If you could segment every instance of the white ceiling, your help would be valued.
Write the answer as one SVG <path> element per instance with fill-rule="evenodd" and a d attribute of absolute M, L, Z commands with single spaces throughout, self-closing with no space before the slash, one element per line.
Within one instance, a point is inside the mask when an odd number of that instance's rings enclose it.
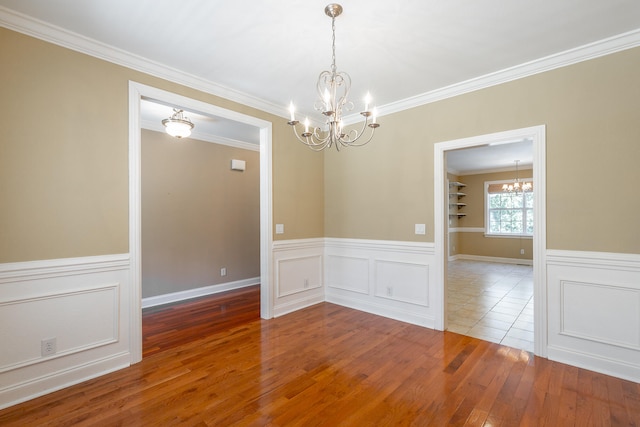
<path fill-rule="evenodd" d="M 328 0 L 215 1 L 135 0 L 0 0 L 0 24 L 15 29 L 24 24 L 43 24 L 52 31 L 62 30 L 61 40 L 77 35 L 101 43 L 105 50 L 116 48 L 112 53 L 117 56 L 123 51 L 153 65 L 185 73 L 193 81 L 210 83 L 220 92 L 228 92 L 231 98 L 241 95 L 285 117 L 287 104 L 292 100 L 300 111 L 311 115 L 315 96 L 315 82 L 320 71 L 328 69 L 331 62 L 331 20 L 323 13 Z M 640 32 L 640 0 L 343 0 L 344 13 L 336 19 L 336 57 L 338 70 L 349 72 L 353 81 L 351 97 L 357 108 L 368 89 L 381 113 L 416 97 L 526 64 L 579 47 L 631 32 L 636 37 Z"/>
<path fill-rule="evenodd" d="M 533 145 L 532 141 L 527 139 L 505 143 L 503 142 L 498 145 L 489 145 L 449 151 L 446 151 L 447 171 L 457 175 L 464 175 L 511 170 L 515 170 L 515 160 L 519 160 L 518 164 L 520 169 L 531 169 L 533 165 Z"/>

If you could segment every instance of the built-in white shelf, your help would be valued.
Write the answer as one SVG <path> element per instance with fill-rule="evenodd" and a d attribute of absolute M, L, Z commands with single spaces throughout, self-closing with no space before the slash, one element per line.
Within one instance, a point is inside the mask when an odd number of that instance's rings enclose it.
<path fill-rule="evenodd" d="M 454 217 L 461 218 L 467 215 L 459 210 L 463 208 L 467 205 L 459 201 L 463 197 L 464 197 L 468 194 L 461 192 L 460 193 L 460 189 L 466 187 L 466 184 L 457 181 L 449 182 L 449 198 L 457 198 L 453 200 L 458 200 L 458 202 L 449 203 L 449 216 Z"/>

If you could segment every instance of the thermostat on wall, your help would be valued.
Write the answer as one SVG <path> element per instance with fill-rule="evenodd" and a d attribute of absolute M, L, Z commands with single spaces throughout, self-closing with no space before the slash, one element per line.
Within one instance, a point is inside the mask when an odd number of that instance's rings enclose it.
<path fill-rule="evenodd" d="M 231 169 L 233 170 L 244 171 L 246 166 L 246 162 L 242 160 L 239 160 L 233 159 L 231 163 Z"/>

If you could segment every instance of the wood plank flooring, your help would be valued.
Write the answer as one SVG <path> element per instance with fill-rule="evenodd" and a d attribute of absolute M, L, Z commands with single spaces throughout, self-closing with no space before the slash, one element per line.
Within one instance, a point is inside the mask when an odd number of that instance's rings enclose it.
<path fill-rule="evenodd" d="M 178 307 L 171 308 L 174 317 L 186 322 L 191 317 L 198 319 L 198 327 L 178 329 L 169 325 L 169 314 L 158 311 L 156 319 L 163 317 L 169 332 L 162 336 L 159 325 L 146 322 L 145 358 L 139 364 L 31 401 L 0 411 L 0 426 L 153 426 L 177 425 L 198 426 L 547 426 L 640 426 L 640 384 L 619 379 L 535 357 L 531 353 L 449 332 L 439 332 L 327 303 L 323 303 L 271 320 L 261 320 L 256 315 L 238 323 L 218 321 L 218 330 L 206 327 L 206 303 L 194 311 L 182 313 Z M 239 299 L 234 304 L 212 301 L 212 312 L 241 311 Z M 190 330 L 197 336 L 187 339 Z M 173 342 L 163 347 L 163 339 Z"/>
<path fill-rule="evenodd" d="M 166 306 L 151 307 L 143 310 L 143 358 L 151 355 L 195 340 L 260 318 L 260 302 L 259 285 L 213 295 Z"/>

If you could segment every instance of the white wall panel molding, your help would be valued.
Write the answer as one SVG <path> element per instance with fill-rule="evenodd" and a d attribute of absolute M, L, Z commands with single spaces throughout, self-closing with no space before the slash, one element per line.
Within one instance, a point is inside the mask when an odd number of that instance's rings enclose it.
<path fill-rule="evenodd" d="M 280 316 L 299 309 L 324 301 L 324 239 L 305 239 L 278 241 L 273 241 L 274 305 L 274 316 Z"/>
<path fill-rule="evenodd" d="M 434 284 L 433 279 L 434 245 L 430 243 L 328 238 L 325 245 L 325 255 L 326 259 L 325 274 L 327 281 L 325 291 L 326 301 L 391 318 L 428 327 L 434 328 L 434 314 L 429 299 Z"/>
<path fill-rule="evenodd" d="M 260 284 L 260 278 L 258 277 L 253 278 L 218 284 L 166 294 L 148 297 L 142 299 L 142 309 L 172 303 L 200 297 L 242 288 Z"/>
<path fill-rule="evenodd" d="M 16 323 L 0 325 L 4 342 L 10 343 L 0 355 L 0 373 L 80 352 L 104 345 L 117 342 L 119 333 L 119 283 L 93 286 L 66 292 L 61 292 L 10 301 L 0 301 L 0 319 L 11 319 Z M 57 337 L 56 352 L 48 356 L 41 356 L 40 342 L 33 338 L 39 336 L 43 338 Z M 86 323 L 91 323 L 96 329 L 87 332 Z M 45 314 L 56 314 L 49 317 Z M 71 306 L 75 310 L 68 310 Z M 14 325 L 20 325 L 19 329 Z"/>
<path fill-rule="evenodd" d="M 640 272 L 640 254 L 629 254 L 602 252 L 570 251 L 554 250 L 547 250 L 547 265 L 572 266 L 580 267 L 583 266 L 604 269 L 623 270 L 625 271 Z"/>
<path fill-rule="evenodd" d="M 327 282 L 326 286 L 367 295 L 370 293 L 370 289 L 371 281 L 369 271 L 369 257 L 327 255 L 327 263 L 330 267 L 326 271 Z"/>
<path fill-rule="evenodd" d="M 304 239 L 284 240 L 274 241 L 272 245 L 273 247 L 273 251 L 276 252 L 289 251 L 303 249 L 316 249 L 324 245 L 325 239 L 321 238 L 313 238 L 309 239 Z"/>
<path fill-rule="evenodd" d="M 130 362 L 129 321 L 130 310 L 129 293 L 130 279 L 128 253 L 103 256 L 0 264 L 0 336 L 3 340 L 0 356 L 0 408 L 4 407 L 128 366 Z M 49 339 L 55 339 L 55 350 L 47 355 L 42 353 L 41 342 Z"/>
<path fill-rule="evenodd" d="M 548 316 L 548 358 L 638 382 L 640 382 L 640 255 L 573 251 L 549 250 L 547 254 Z"/>
<path fill-rule="evenodd" d="M 112 255 L 95 256 L 78 258 L 72 258 L 0 264 L 0 284 L 12 282 L 38 279 L 59 277 L 82 274 L 124 270 L 129 269 L 129 254 L 116 254 Z"/>
<path fill-rule="evenodd" d="M 428 291 L 429 277 L 429 266 L 424 264 L 396 261 L 389 261 L 381 259 L 374 260 L 375 280 L 374 295 L 377 297 L 428 307 L 429 305 L 429 295 Z"/>
<path fill-rule="evenodd" d="M 396 241 L 378 240 L 356 239 L 325 238 L 325 244 L 327 248 L 342 249 L 348 249 L 353 250 L 355 249 L 403 253 L 431 254 L 435 251 L 435 247 L 433 243 Z"/>
<path fill-rule="evenodd" d="M 276 298 L 280 298 L 299 293 L 320 288 L 322 285 L 322 277 L 319 273 L 322 271 L 323 259 L 322 254 L 315 254 L 317 255 L 301 256 L 286 258 L 279 258 L 276 268 L 276 273 L 278 278 L 277 282 L 279 285 L 276 290 Z"/>
<path fill-rule="evenodd" d="M 571 337 L 588 340 L 595 342 L 629 348 L 635 350 L 640 350 L 640 289 L 633 289 L 602 283 L 591 283 L 562 280 L 560 284 L 560 321 L 559 334 Z M 615 311 L 603 311 L 602 306 L 617 307 Z"/>

